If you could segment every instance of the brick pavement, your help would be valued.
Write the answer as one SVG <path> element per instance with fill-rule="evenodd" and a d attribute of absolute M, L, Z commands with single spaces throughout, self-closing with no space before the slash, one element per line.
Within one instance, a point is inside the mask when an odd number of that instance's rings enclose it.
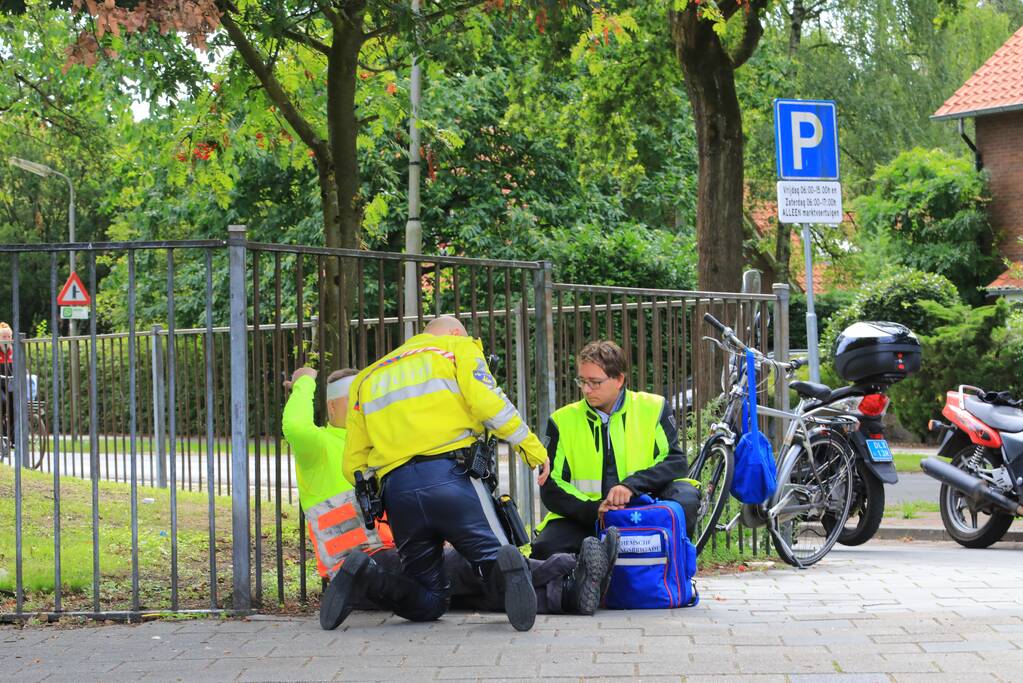
<path fill-rule="evenodd" d="M 786 568 L 700 578 L 702 601 L 699 607 L 677 611 L 601 612 L 595 617 L 541 616 L 531 633 L 515 633 L 501 615 L 457 613 L 431 624 L 413 624 L 378 613 L 355 613 L 338 632 L 321 632 L 314 617 L 150 622 L 139 626 L 92 626 L 74 629 L 0 627 L 0 677 L 27 683 L 43 680 L 245 681 L 512 680 L 539 678 L 560 681 L 619 679 L 699 682 L 746 681 L 761 683 L 817 681 L 858 682 L 1023 681 L 1023 544 L 1006 544 L 984 551 L 966 550 L 949 543 L 872 543 L 859 548 L 835 550 L 824 562 L 804 572 Z"/>

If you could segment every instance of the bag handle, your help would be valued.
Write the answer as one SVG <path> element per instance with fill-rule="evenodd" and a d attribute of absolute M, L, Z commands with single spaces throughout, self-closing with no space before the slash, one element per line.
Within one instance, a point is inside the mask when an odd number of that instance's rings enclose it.
<path fill-rule="evenodd" d="M 743 405 L 743 422 L 744 432 L 755 435 L 759 433 L 757 414 L 758 406 L 756 392 L 757 383 L 756 374 L 756 368 L 754 356 L 752 350 L 746 350 L 746 365 L 747 390 Z"/>

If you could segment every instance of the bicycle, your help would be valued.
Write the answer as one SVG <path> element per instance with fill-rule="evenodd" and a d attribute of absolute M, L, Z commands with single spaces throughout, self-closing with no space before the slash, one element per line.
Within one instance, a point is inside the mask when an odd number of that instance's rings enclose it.
<path fill-rule="evenodd" d="M 690 471 L 690 477 L 701 481 L 701 501 L 697 527 L 696 547 L 700 551 L 717 530 L 729 531 L 740 520 L 750 528 L 768 527 L 779 556 L 787 563 L 799 567 L 811 566 L 825 556 L 836 543 L 849 514 L 853 497 L 854 455 L 846 435 L 857 428 L 859 420 L 841 407 L 823 404 L 799 390 L 810 388 L 798 381 L 789 385 L 800 394 L 800 401 L 792 412 L 760 407 L 760 415 L 790 419 L 777 467 L 777 488 L 767 502 L 759 505 L 746 505 L 724 526 L 717 524 L 728 500 L 735 465 L 734 448 L 742 432 L 740 425 L 743 400 L 748 390 L 744 358 L 747 351 L 753 354 L 755 367 L 771 369 L 789 376 L 804 364 L 798 360 L 787 362 L 774 360 L 738 339 L 732 330 L 708 313 L 703 319 L 721 333 L 723 340 L 704 336 L 730 356 L 722 372 L 722 386 L 726 400 L 722 420 L 711 425 L 711 433 Z"/>
<path fill-rule="evenodd" d="M 48 428 L 45 419 L 45 405 L 40 401 L 27 401 L 27 415 L 26 454 L 22 461 L 23 466 L 39 470 L 45 457 L 48 452 L 49 442 Z M 15 449 L 10 437 L 13 431 L 8 424 L 8 411 L 5 404 L 0 412 L 0 460 L 13 465 Z M 8 401 L 13 399 L 4 396 L 3 401 Z"/>

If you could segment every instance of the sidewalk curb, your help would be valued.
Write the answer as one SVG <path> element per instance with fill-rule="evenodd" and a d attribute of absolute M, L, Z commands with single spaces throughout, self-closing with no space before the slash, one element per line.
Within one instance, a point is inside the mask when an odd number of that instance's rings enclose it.
<path fill-rule="evenodd" d="M 943 541 L 954 542 L 943 527 L 880 527 L 873 538 L 884 540 L 898 540 L 907 539 L 912 540 Z M 1023 542 L 1023 531 L 1010 529 L 999 542 Z"/>

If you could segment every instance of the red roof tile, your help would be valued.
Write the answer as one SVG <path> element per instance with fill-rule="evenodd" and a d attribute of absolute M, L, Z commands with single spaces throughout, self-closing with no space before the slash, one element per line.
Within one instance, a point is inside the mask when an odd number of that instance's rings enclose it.
<path fill-rule="evenodd" d="M 1023 263 L 1016 263 L 1005 271 L 987 286 L 990 293 L 995 294 L 999 290 L 1023 290 L 1023 276 L 1021 276 L 1021 269 L 1023 269 Z"/>
<path fill-rule="evenodd" d="M 931 119 L 953 119 L 1017 109 L 1023 109 L 1023 27 L 1021 27 L 932 115 Z"/>

